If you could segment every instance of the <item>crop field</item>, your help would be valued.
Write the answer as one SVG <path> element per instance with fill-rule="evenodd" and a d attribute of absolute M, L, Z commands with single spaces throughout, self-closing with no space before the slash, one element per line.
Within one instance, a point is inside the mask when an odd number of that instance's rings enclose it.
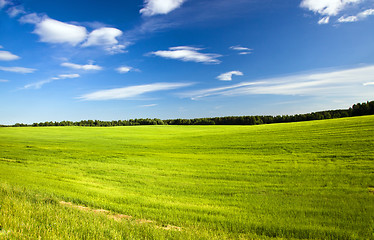
<path fill-rule="evenodd" d="M 0 239 L 374 239 L 374 116 L 292 123 L 251 126 L 145 126 L 100 128 L 96 127 L 46 127 L 0 128 Z"/>

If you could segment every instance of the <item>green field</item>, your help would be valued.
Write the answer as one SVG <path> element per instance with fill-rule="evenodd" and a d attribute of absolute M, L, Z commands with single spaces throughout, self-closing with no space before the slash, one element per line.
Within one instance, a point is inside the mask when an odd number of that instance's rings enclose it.
<path fill-rule="evenodd" d="M 88 127 L 52 127 L 0 128 L 0 239 L 263 239 L 374 239 L 374 116 L 337 119 L 295 123 L 248 126 L 147 126 L 102 128 Z"/>

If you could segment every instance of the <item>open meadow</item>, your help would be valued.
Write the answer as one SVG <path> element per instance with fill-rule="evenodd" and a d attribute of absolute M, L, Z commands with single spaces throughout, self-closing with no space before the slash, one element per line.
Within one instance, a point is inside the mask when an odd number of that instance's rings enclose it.
<path fill-rule="evenodd" d="M 0 128 L 0 239 L 268 239 L 374 239 L 374 115 L 330 120 L 251 126 L 145 126 L 123 127 L 44 127 Z"/>

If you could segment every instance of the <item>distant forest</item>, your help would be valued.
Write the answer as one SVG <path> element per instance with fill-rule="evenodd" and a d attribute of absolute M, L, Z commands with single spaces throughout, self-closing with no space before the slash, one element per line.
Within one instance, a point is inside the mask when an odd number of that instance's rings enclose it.
<path fill-rule="evenodd" d="M 54 122 L 44 122 L 29 124 L 17 123 L 13 125 L 0 125 L 3 127 L 33 127 L 56 126 L 84 126 L 99 127 L 122 126 L 149 125 L 253 125 L 277 123 L 295 122 L 317 120 L 337 118 L 350 117 L 355 116 L 370 115 L 374 114 L 374 101 L 354 104 L 350 109 L 331 110 L 303 114 L 270 116 L 236 116 L 222 117 L 206 118 L 184 119 L 173 119 L 163 120 L 155 118 L 153 119 L 145 118 L 147 119 L 136 119 L 111 121 L 89 120 L 84 120 L 77 122 L 68 121 Z"/>

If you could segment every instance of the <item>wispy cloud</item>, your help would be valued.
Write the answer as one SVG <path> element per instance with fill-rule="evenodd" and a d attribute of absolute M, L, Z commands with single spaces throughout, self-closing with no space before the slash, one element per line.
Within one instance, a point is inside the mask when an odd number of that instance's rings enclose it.
<path fill-rule="evenodd" d="M 8 15 L 13 18 L 14 17 L 15 17 L 21 14 L 25 14 L 26 13 L 23 6 L 21 5 L 17 5 L 19 6 L 10 7 L 7 11 Z"/>
<path fill-rule="evenodd" d="M 6 0 L 0 0 L 0 9 L 1 9 L 10 3 Z"/>
<path fill-rule="evenodd" d="M 342 23 L 351 22 L 355 22 L 366 19 L 369 16 L 374 15 L 374 9 L 368 9 L 366 10 L 361 12 L 356 15 L 347 16 L 343 16 L 338 19 L 338 22 Z"/>
<path fill-rule="evenodd" d="M 209 24 L 216 20 L 235 18 L 240 15 L 247 14 L 253 3 L 247 0 L 216 0 L 212 1 L 208 0 L 201 0 L 199 1 L 190 1 L 192 4 L 186 4 L 177 11 L 172 12 L 171 14 L 159 15 L 151 17 L 144 17 L 141 23 L 134 28 L 125 32 L 124 33 L 124 39 L 129 42 L 133 43 L 139 40 L 139 39 L 148 38 L 151 34 L 164 31 L 168 29 L 179 28 L 187 25 L 194 26 L 201 24 Z M 162 3 L 167 1 L 160 0 L 161 4 Z M 230 12 L 230 14 L 226 13 Z"/>
<path fill-rule="evenodd" d="M 195 100 L 206 97 L 220 95 L 225 95 L 225 92 L 235 89 L 239 89 L 248 86 L 250 86 L 262 84 L 262 82 L 244 82 L 242 83 L 224 87 L 213 88 L 207 89 L 198 90 L 181 93 L 180 96 L 185 97 L 192 98 L 190 99 Z"/>
<path fill-rule="evenodd" d="M 355 16 L 349 16 L 345 17 L 343 16 L 339 18 L 338 21 L 338 22 L 342 23 L 347 22 L 354 22 L 358 21 L 358 18 Z"/>
<path fill-rule="evenodd" d="M 180 7 L 186 0 L 145 0 L 144 2 L 145 6 L 140 11 L 140 13 L 144 16 L 151 16 L 161 14 L 166 14 Z"/>
<path fill-rule="evenodd" d="M 101 66 L 97 65 L 90 64 L 82 65 L 77 64 L 73 63 L 65 62 L 66 63 L 62 63 L 61 66 L 62 66 L 74 69 L 81 70 L 87 70 L 85 71 L 92 70 L 102 70 L 103 68 Z"/>
<path fill-rule="evenodd" d="M 300 5 L 303 8 L 305 8 L 316 13 L 327 16 L 335 16 L 340 12 L 346 8 L 347 6 L 360 3 L 363 0 L 303 0 Z"/>
<path fill-rule="evenodd" d="M 127 45 L 121 44 L 115 44 L 117 45 L 113 45 L 105 46 L 104 49 L 105 50 L 110 54 L 112 55 L 122 53 L 126 53 L 127 51 L 125 50 L 126 46 Z"/>
<path fill-rule="evenodd" d="M 199 52 L 203 48 L 198 48 L 186 46 L 179 46 L 177 47 L 172 47 L 168 49 L 170 50 L 163 50 L 152 52 L 150 54 L 166 58 L 179 60 L 184 61 L 213 64 L 218 64 L 222 61 L 216 59 L 222 56 L 218 54 L 204 53 Z"/>
<path fill-rule="evenodd" d="M 286 77 L 274 78 L 251 82 L 247 82 L 219 88 L 206 89 L 188 92 L 181 94 L 181 96 L 196 99 L 212 96 L 227 96 L 250 95 L 268 94 L 271 95 L 293 95 L 316 96 L 338 96 L 342 97 L 347 96 L 363 96 L 372 97 L 372 89 L 365 88 L 363 85 L 368 85 L 373 81 L 374 71 L 374 65 L 370 66 L 325 72 L 320 72 L 308 74 L 291 75 Z"/>
<path fill-rule="evenodd" d="M 1 67 L 0 65 L 0 70 L 9 72 L 22 73 L 32 73 L 37 70 L 32 68 L 16 67 Z"/>
<path fill-rule="evenodd" d="M 159 105 L 157 104 L 150 104 L 146 105 L 142 105 L 139 107 L 154 107 Z"/>
<path fill-rule="evenodd" d="M 10 80 L 0 79 L 0 82 L 8 82 Z"/>
<path fill-rule="evenodd" d="M 34 83 L 28 84 L 23 87 L 23 89 L 39 89 L 44 85 L 48 83 L 50 83 L 57 80 L 68 79 L 77 78 L 81 76 L 78 74 L 60 74 L 62 75 L 58 75 L 58 77 L 54 77 L 46 80 L 39 81 Z"/>
<path fill-rule="evenodd" d="M 0 61 L 10 61 L 19 59 L 20 57 L 11 53 L 7 51 L 0 51 Z"/>
<path fill-rule="evenodd" d="M 118 67 L 117 70 L 116 68 L 117 72 L 122 73 L 120 74 L 131 72 L 129 71 L 133 70 L 133 68 L 128 66 L 120 66 L 122 67 Z"/>
<path fill-rule="evenodd" d="M 228 72 L 221 74 L 218 76 L 217 75 L 217 79 L 221 80 L 222 81 L 230 81 L 232 80 L 232 76 L 235 75 L 239 76 L 243 76 L 243 73 L 239 71 L 232 71 Z"/>
<path fill-rule="evenodd" d="M 238 45 L 236 46 L 231 46 L 229 49 L 237 51 L 239 51 L 238 55 L 239 54 L 240 55 L 244 55 L 251 54 L 253 50 L 253 49 L 245 47 L 243 47 Z"/>
<path fill-rule="evenodd" d="M 25 15 L 20 18 L 19 21 L 19 22 L 23 23 L 34 24 L 38 24 L 43 21 L 44 18 L 48 18 L 44 15 L 39 15 L 35 13 L 32 13 Z"/>
<path fill-rule="evenodd" d="M 63 74 L 59 75 L 57 78 L 53 78 L 57 80 L 58 79 L 66 79 L 77 78 L 81 76 L 78 74 Z"/>
<path fill-rule="evenodd" d="M 300 6 L 305 9 L 309 10 L 321 16 L 320 21 L 319 19 L 318 24 L 329 24 L 331 17 L 340 15 L 337 21 L 338 23 L 356 22 L 362 20 L 369 16 L 374 14 L 374 9 L 368 9 L 359 13 L 356 15 L 347 15 L 346 13 L 350 12 L 354 9 L 360 8 L 363 9 L 368 7 L 367 0 L 308 0 L 302 0 Z"/>
<path fill-rule="evenodd" d="M 365 86 L 374 85 L 374 82 L 367 82 L 362 84 Z"/>
<path fill-rule="evenodd" d="M 321 18 L 318 22 L 318 24 L 321 24 L 319 25 L 324 24 L 328 24 L 330 20 L 330 16 L 328 16 Z"/>
<path fill-rule="evenodd" d="M 374 9 L 368 9 L 366 10 L 361 12 L 357 15 L 361 18 L 364 18 L 371 15 L 374 15 Z"/>
<path fill-rule="evenodd" d="M 52 79 L 48 79 L 48 80 L 39 81 L 34 83 L 28 84 L 23 87 L 23 89 L 29 89 L 31 88 L 36 89 L 40 89 L 43 85 L 51 82 L 55 80 Z"/>
<path fill-rule="evenodd" d="M 87 94 L 81 96 L 79 99 L 91 101 L 96 100 L 112 100 L 127 99 L 136 97 L 146 93 L 160 91 L 170 90 L 190 86 L 193 84 L 191 83 L 152 83 L 154 84 L 149 84 L 132 86 L 120 88 L 111 89 L 107 90 L 102 90 Z"/>

